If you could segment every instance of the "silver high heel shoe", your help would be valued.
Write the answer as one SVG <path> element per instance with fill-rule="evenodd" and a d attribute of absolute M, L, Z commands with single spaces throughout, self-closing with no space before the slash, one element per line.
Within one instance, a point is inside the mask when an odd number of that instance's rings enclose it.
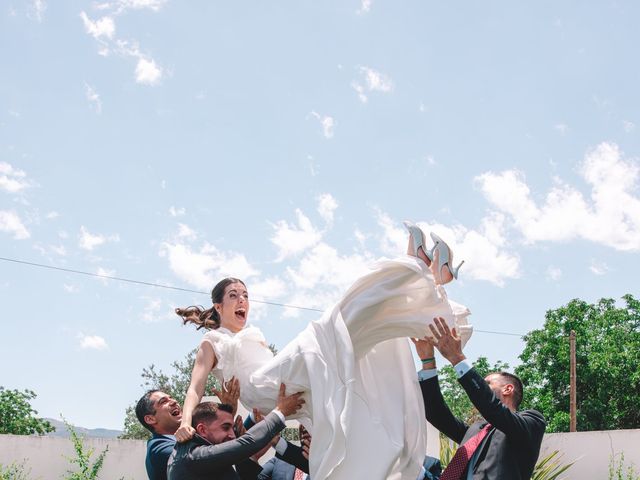
<path fill-rule="evenodd" d="M 418 255 L 418 249 L 421 248 L 425 254 L 429 261 L 433 262 L 433 254 L 435 247 L 435 245 L 432 249 L 428 249 L 425 244 L 426 242 L 426 238 L 423 231 L 416 225 L 408 221 L 404 221 L 403 223 L 406 229 L 408 230 L 413 241 L 413 251 L 412 255 L 419 258 Z"/>
<path fill-rule="evenodd" d="M 439 276 L 441 276 L 442 267 L 446 266 L 454 279 L 458 279 L 458 272 L 464 261 L 464 260 L 456 267 L 452 267 L 453 257 L 453 253 L 447 243 L 442 240 L 439 236 L 430 231 L 430 235 L 435 244 L 431 252 L 431 259 L 433 258 L 433 254 L 437 249 L 439 256 L 437 270 Z"/>

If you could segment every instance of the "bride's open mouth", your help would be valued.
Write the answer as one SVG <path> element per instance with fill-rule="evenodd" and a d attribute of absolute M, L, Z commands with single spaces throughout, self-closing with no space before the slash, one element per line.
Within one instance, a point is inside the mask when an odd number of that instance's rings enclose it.
<path fill-rule="evenodd" d="M 244 309 L 239 309 L 235 311 L 236 316 L 239 317 L 244 320 L 246 319 L 246 310 Z"/>

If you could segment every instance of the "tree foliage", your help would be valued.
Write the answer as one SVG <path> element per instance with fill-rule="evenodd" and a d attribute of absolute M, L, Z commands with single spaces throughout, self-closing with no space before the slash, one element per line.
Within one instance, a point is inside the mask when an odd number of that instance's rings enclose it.
<path fill-rule="evenodd" d="M 148 368 L 144 368 L 141 375 L 143 380 L 140 396 L 146 391 L 153 389 L 160 390 L 168 394 L 182 405 L 190 382 L 191 374 L 195 360 L 197 348 L 188 353 L 183 361 L 176 361 L 171 364 L 174 371 L 171 375 L 167 375 L 152 364 Z M 127 409 L 124 422 L 124 431 L 120 438 L 129 439 L 146 439 L 150 438 L 150 433 L 139 422 L 135 414 L 135 406 L 138 400 L 137 398 Z M 217 380 L 210 374 L 205 390 L 205 396 L 211 393 L 213 388 L 219 388 Z"/>
<path fill-rule="evenodd" d="M 37 434 L 41 435 L 56 430 L 48 421 L 36 417 L 37 413 L 31 406 L 30 401 L 37 397 L 34 391 L 26 389 L 24 391 L 14 390 L 8 390 L 0 386 L 0 434 L 5 434 L 28 435 Z"/>
<path fill-rule="evenodd" d="M 614 299 L 602 299 L 593 305 L 578 299 L 573 300 L 565 306 L 547 312 L 544 327 L 525 336 L 526 347 L 520 357 L 522 364 L 515 370 L 525 383 L 525 394 L 523 406 L 541 411 L 548 421 L 547 432 L 563 432 L 569 429 L 569 407 L 570 355 L 569 336 L 571 329 L 576 331 L 577 406 L 577 427 L 580 431 L 640 428 L 640 410 L 637 405 L 640 393 L 640 302 L 631 295 L 625 295 L 623 307 L 616 307 Z"/>
<path fill-rule="evenodd" d="M 459 383 L 457 374 L 451 364 L 439 369 L 439 375 L 438 373 L 440 387 L 444 398 L 447 404 L 454 415 L 469 424 L 478 419 L 479 419 L 479 414 L 469 399 L 466 393 Z M 481 356 L 472 364 L 476 371 L 483 377 L 492 372 L 503 371 L 508 369 L 509 365 L 499 360 L 495 364 L 491 365 L 486 357 Z"/>
<path fill-rule="evenodd" d="M 63 420 L 70 434 L 70 437 L 74 447 L 75 457 L 67 457 L 70 464 L 75 466 L 73 470 L 68 470 L 64 480 L 93 480 L 98 479 L 104 463 L 105 458 L 108 452 L 108 445 L 103 451 L 99 453 L 95 461 L 91 460 L 94 453 L 94 449 L 85 447 L 84 442 L 82 437 L 78 435 L 74 428 L 63 417 Z"/>

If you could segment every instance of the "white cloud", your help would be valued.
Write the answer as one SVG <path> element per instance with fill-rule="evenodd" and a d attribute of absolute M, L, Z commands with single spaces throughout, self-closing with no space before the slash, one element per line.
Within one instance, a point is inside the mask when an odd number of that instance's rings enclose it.
<path fill-rule="evenodd" d="M 368 102 L 368 98 L 365 92 L 365 90 L 363 86 L 359 83 L 355 81 L 354 80 L 351 84 L 352 88 L 357 92 L 359 100 L 363 103 L 367 103 Z"/>
<path fill-rule="evenodd" d="M 64 283 L 63 286 L 64 290 L 68 293 L 77 293 L 79 292 L 79 288 L 76 286 L 72 284 L 68 284 Z"/>
<path fill-rule="evenodd" d="M 85 250 L 92 251 L 96 247 L 104 244 L 108 242 L 117 242 L 120 240 L 118 234 L 107 236 L 100 234 L 93 234 L 88 231 L 83 225 L 80 229 L 79 240 L 79 247 Z"/>
<path fill-rule="evenodd" d="M 101 277 L 114 277 L 117 271 L 108 269 L 102 267 L 98 267 L 95 274 Z M 108 285 L 109 283 L 109 278 L 101 278 L 99 279 L 103 285 Z"/>
<path fill-rule="evenodd" d="M 563 123 L 559 123 L 554 126 L 554 129 L 564 136 L 568 131 L 569 129 L 568 125 L 567 125 Z"/>
<path fill-rule="evenodd" d="M 84 25 L 86 33 L 90 34 L 92 36 L 97 40 L 104 38 L 108 39 L 112 39 L 115 33 L 115 21 L 109 16 L 105 16 L 95 21 L 91 20 L 83 10 L 80 15 Z"/>
<path fill-rule="evenodd" d="M 139 10 L 148 9 L 157 12 L 169 1 L 167 0 L 116 0 L 112 2 L 106 2 L 94 4 L 94 8 L 101 11 L 112 11 L 114 15 L 119 15 L 125 13 L 129 10 Z"/>
<path fill-rule="evenodd" d="M 36 250 L 42 255 L 47 257 L 51 253 L 60 256 L 66 256 L 67 254 L 66 248 L 62 245 L 50 245 L 44 246 L 41 244 L 37 243 L 32 246 Z"/>
<path fill-rule="evenodd" d="M 80 346 L 82 349 L 105 350 L 109 348 L 107 343 L 104 338 L 96 335 L 86 335 L 80 332 L 77 336 L 80 342 Z"/>
<path fill-rule="evenodd" d="M 140 84 L 153 86 L 159 84 L 164 74 L 163 70 L 154 59 L 141 51 L 136 40 L 127 41 L 115 37 L 116 28 L 114 18 L 130 10 L 139 10 L 146 9 L 154 11 L 159 11 L 166 4 L 166 0 L 119 0 L 115 2 L 110 2 L 94 5 L 96 9 L 106 13 L 99 19 L 94 21 L 83 11 L 80 15 L 87 33 L 93 37 L 99 44 L 99 55 L 106 56 L 113 52 L 123 57 L 137 59 L 134 74 L 135 81 Z M 86 93 L 89 98 L 97 96 Z"/>
<path fill-rule="evenodd" d="M 12 234 L 14 239 L 20 240 L 30 238 L 30 234 L 22 222 L 18 214 L 13 211 L 0 211 L 0 231 Z"/>
<path fill-rule="evenodd" d="M 181 238 L 190 239 L 195 239 L 197 236 L 196 232 L 187 225 L 179 222 L 178 227 L 178 231 L 177 236 Z"/>
<path fill-rule="evenodd" d="M 326 193 L 318 196 L 318 211 L 320 215 L 327 224 L 332 224 L 334 219 L 334 211 L 338 208 L 338 204 L 334 197 L 330 194 Z"/>
<path fill-rule="evenodd" d="M 147 302 L 146 303 L 140 316 L 141 320 L 146 323 L 152 323 L 164 320 L 176 318 L 173 307 L 164 302 L 160 297 L 140 297 Z"/>
<path fill-rule="evenodd" d="M 610 269 L 606 263 L 597 261 L 596 260 L 592 260 L 589 268 L 592 273 L 599 276 L 606 274 Z"/>
<path fill-rule="evenodd" d="M 66 248 L 62 245 L 57 245 L 59 246 L 54 245 L 50 245 L 50 250 L 55 254 L 61 256 L 66 256 L 67 254 Z"/>
<path fill-rule="evenodd" d="M 300 210 L 296 208 L 297 225 L 288 223 L 284 220 L 279 221 L 273 225 L 275 232 L 270 241 L 278 248 L 278 257 L 277 261 L 281 261 L 289 257 L 300 253 L 310 248 L 314 245 L 318 243 L 321 237 L 321 233 L 315 229 L 307 216 Z"/>
<path fill-rule="evenodd" d="M 96 274 L 101 276 L 110 277 L 114 276 L 116 272 L 115 270 L 106 269 L 102 267 L 98 267 L 96 271 Z"/>
<path fill-rule="evenodd" d="M 100 98 L 100 95 L 96 92 L 94 88 L 88 84 L 85 83 L 85 93 L 86 97 L 89 102 L 91 108 L 95 110 L 97 114 L 101 114 L 102 110 L 102 102 Z"/>
<path fill-rule="evenodd" d="M 625 120 L 624 122 L 623 120 L 623 126 L 624 130 L 626 133 L 630 133 L 634 131 L 636 126 L 633 122 Z"/>
<path fill-rule="evenodd" d="M 0 188 L 10 193 L 17 193 L 30 185 L 26 178 L 26 173 L 23 171 L 15 168 L 7 162 L 0 162 Z"/>
<path fill-rule="evenodd" d="M 360 9 L 356 12 L 359 14 L 365 14 L 369 12 L 371 8 L 372 0 L 361 0 Z"/>
<path fill-rule="evenodd" d="M 640 199 L 637 194 L 638 180 L 640 176 L 640 167 L 636 159 L 625 159 L 616 144 L 603 143 L 588 152 L 578 170 L 591 190 L 588 200 L 577 188 L 557 179 L 541 204 L 537 204 L 534 200 L 523 173 L 511 170 L 498 173 L 488 172 L 476 177 L 475 181 L 487 200 L 497 209 L 509 217 L 513 227 L 521 233 L 526 244 L 544 241 L 564 242 L 580 238 L 622 250 L 640 250 Z"/>
<path fill-rule="evenodd" d="M 364 86 L 361 81 L 353 81 L 351 85 L 356 91 L 361 102 L 365 103 L 369 100 L 365 92 L 375 92 L 390 93 L 394 88 L 392 79 L 386 75 L 367 66 L 360 66 L 358 70 L 364 81 Z"/>
<path fill-rule="evenodd" d="M 189 284 L 207 291 L 223 277 L 230 276 L 246 279 L 254 276 L 259 273 L 247 260 L 244 255 L 234 252 L 223 252 L 207 242 L 195 251 L 191 245 L 183 243 L 178 239 L 162 243 L 159 253 L 161 257 L 167 258 L 170 268 L 177 277 Z"/>
<path fill-rule="evenodd" d="M 322 127 L 323 134 L 325 138 L 332 138 L 334 134 L 335 121 L 334 121 L 333 117 L 321 115 L 313 110 L 310 114 L 317 119 L 320 123 Z"/>
<path fill-rule="evenodd" d="M 186 211 L 186 209 L 184 208 L 177 208 L 173 206 L 172 205 L 169 209 L 169 213 L 172 217 L 176 217 L 185 215 Z"/>
<path fill-rule="evenodd" d="M 153 86 L 158 84 L 162 77 L 162 69 L 158 67 L 154 60 L 148 58 L 140 57 L 136 66 L 135 74 L 136 82 L 140 84 Z"/>
<path fill-rule="evenodd" d="M 367 88 L 371 91 L 377 91 L 387 93 L 393 91 L 393 83 L 391 79 L 386 75 L 371 68 L 364 66 L 366 67 L 360 67 L 360 72 L 364 74 L 365 76 Z"/>
<path fill-rule="evenodd" d="M 562 276 L 562 271 L 559 267 L 549 266 L 547 269 L 547 277 L 554 281 L 555 281 L 559 280 Z"/>
<path fill-rule="evenodd" d="M 52 211 L 47 213 L 45 218 L 50 220 L 58 218 L 60 215 L 59 213 L 55 211 Z"/>
<path fill-rule="evenodd" d="M 45 0 L 33 0 L 29 8 L 29 17 L 37 21 L 38 22 L 42 22 L 44 18 L 44 14 L 47 8 Z"/>

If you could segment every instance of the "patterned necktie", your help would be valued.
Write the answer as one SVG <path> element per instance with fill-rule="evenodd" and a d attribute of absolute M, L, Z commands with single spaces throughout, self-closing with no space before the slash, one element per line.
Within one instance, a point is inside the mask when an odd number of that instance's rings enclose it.
<path fill-rule="evenodd" d="M 478 447 L 489 432 L 492 427 L 489 423 L 484 428 L 462 445 L 458 449 L 448 465 L 441 475 L 440 480 L 461 480 L 463 474 L 471 458 Z"/>
<path fill-rule="evenodd" d="M 301 470 L 297 468 L 296 468 L 294 476 L 294 480 L 303 480 L 304 476 L 304 472 Z"/>

